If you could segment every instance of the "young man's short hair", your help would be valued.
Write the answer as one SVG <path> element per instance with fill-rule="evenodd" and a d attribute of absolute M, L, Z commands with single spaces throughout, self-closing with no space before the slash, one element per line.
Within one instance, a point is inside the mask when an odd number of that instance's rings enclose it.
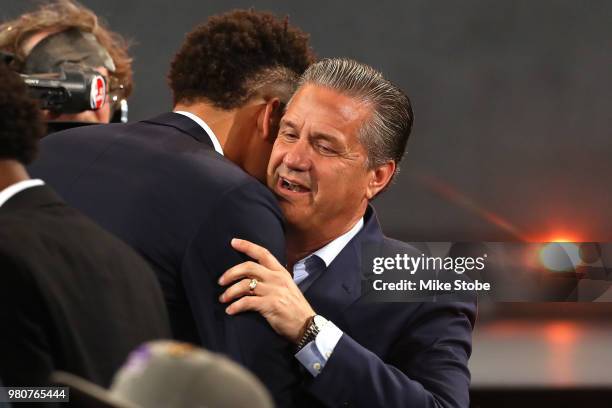
<path fill-rule="evenodd" d="M 294 86 L 298 76 L 316 59 L 308 44 L 309 36 L 299 29 L 290 25 L 287 18 L 281 19 L 270 13 L 250 10 L 235 10 L 224 14 L 213 16 L 190 32 L 172 62 L 168 78 L 173 94 L 174 103 L 191 103 L 203 100 L 219 108 L 228 110 L 241 106 L 260 88 L 273 82 L 287 82 Z"/>

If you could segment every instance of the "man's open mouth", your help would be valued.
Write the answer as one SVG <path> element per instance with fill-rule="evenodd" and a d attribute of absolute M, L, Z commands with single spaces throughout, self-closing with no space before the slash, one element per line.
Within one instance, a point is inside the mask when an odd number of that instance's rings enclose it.
<path fill-rule="evenodd" d="M 288 190 L 292 192 L 294 192 L 301 193 L 310 191 L 309 189 L 295 182 L 290 181 L 282 177 L 279 177 L 279 180 L 280 188 L 284 190 Z"/>

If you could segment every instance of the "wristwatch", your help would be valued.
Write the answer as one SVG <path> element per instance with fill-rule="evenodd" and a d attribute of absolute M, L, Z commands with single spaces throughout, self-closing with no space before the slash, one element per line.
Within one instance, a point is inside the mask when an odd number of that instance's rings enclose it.
<path fill-rule="evenodd" d="M 298 342 L 297 351 L 299 351 L 305 346 L 312 341 L 315 340 L 318 334 L 328 321 L 323 317 L 319 315 L 313 315 L 306 323 L 304 328 L 303 333 Z"/>

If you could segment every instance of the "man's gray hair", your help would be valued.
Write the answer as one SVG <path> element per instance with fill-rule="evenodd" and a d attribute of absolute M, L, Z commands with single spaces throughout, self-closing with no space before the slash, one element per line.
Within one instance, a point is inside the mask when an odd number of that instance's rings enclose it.
<path fill-rule="evenodd" d="M 405 148 L 413 124 L 413 113 L 409 99 L 400 89 L 384 78 L 380 72 L 369 66 L 350 59 L 338 58 L 332 59 L 324 59 L 310 66 L 300 78 L 299 86 L 310 84 L 327 87 L 338 91 L 343 94 L 356 98 L 372 106 L 372 115 L 360 132 L 359 137 L 368 154 L 368 168 L 374 168 L 393 160 L 397 165 L 403 156 Z"/>

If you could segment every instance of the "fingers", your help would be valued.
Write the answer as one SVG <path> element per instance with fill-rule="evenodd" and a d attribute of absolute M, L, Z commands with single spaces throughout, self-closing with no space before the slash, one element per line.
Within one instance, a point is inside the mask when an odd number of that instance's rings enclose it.
<path fill-rule="evenodd" d="M 237 265 L 227 270 L 219 279 L 219 285 L 226 285 L 239 279 L 248 278 L 250 279 L 255 278 L 261 281 L 270 280 L 270 273 L 268 269 L 252 261 L 248 261 Z"/>
<path fill-rule="evenodd" d="M 245 296 L 230 304 L 226 309 L 226 314 L 232 315 L 246 311 L 255 311 L 259 312 L 263 304 L 263 298 L 258 296 Z"/>
<path fill-rule="evenodd" d="M 244 253 L 251 258 L 256 260 L 260 264 L 270 269 L 276 270 L 284 268 L 278 261 L 267 249 L 260 246 L 249 241 L 240 239 L 234 238 L 231 242 L 232 247 L 240 252 Z"/>
<path fill-rule="evenodd" d="M 265 296 L 268 292 L 266 285 L 259 281 L 256 284 L 254 289 L 251 289 L 251 285 L 252 279 L 247 278 L 239 281 L 233 284 L 233 285 L 226 289 L 224 293 L 219 297 L 220 302 L 225 303 L 230 302 L 241 297 L 246 296 L 250 296 L 254 295 L 261 296 Z"/>

